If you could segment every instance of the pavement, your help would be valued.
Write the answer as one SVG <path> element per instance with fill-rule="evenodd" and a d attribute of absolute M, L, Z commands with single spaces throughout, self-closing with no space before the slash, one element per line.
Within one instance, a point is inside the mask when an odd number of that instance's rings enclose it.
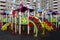
<path fill-rule="evenodd" d="M 50 32 L 48 37 L 43 38 L 37 37 L 35 37 L 31 35 L 14 35 L 7 31 L 1 31 L 0 29 L 0 40 L 60 40 L 60 30 L 54 31 L 55 32 Z"/>

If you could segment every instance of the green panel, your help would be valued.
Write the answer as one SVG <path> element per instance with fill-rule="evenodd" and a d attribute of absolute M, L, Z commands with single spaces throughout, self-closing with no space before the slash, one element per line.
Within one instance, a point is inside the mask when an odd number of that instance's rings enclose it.
<path fill-rule="evenodd" d="M 7 20 L 7 18 L 3 18 L 2 21 L 2 22 L 6 22 Z"/>
<path fill-rule="evenodd" d="M 14 23 L 17 23 L 18 20 L 15 16 L 13 20 L 14 20 Z"/>
<path fill-rule="evenodd" d="M 13 19 L 15 24 L 16 23 L 19 21 L 20 24 L 20 21 L 21 19 L 21 21 L 21 24 L 24 25 L 28 24 L 28 17 L 20 17 L 22 18 L 19 20 L 19 18 L 18 20 L 15 16 Z M 2 21 L 3 22 L 9 21 L 8 22 L 10 21 L 10 19 L 9 17 L 7 21 L 7 18 L 3 18 Z"/>
<path fill-rule="evenodd" d="M 58 19 L 54 18 L 53 17 L 51 21 L 51 18 L 49 18 L 47 19 L 51 22 L 58 22 Z"/>
<path fill-rule="evenodd" d="M 23 25 L 25 25 L 28 24 L 28 18 L 27 17 L 21 17 L 21 19 L 20 18 L 18 19 L 16 17 L 14 18 L 14 23 L 17 23 L 17 22 Z M 20 23 L 20 20 L 21 20 L 21 23 Z M 18 22 L 19 21 L 19 22 Z"/>
<path fill-rule="evenodd" d="M 24 25 L 28 24 L 28 18 L 26 17 L 21 17 L 21 24 Z"/>
<path fill-rule="evenodd" d="M 55 17 L 54 19 L 53 17 L 52 22 L 58 22 L 58 21 Z"/>

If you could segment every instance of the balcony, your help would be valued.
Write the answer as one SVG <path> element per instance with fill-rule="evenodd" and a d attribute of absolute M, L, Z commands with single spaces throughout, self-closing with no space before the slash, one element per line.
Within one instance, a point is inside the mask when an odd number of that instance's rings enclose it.
<path fill-rule="evenodd" d="M 52 4 L 55 5 L 59 5 L 57 4 Z"/>
<path fill-rule="evenodd" d="M 6 9 L 6 7 L 1 7 L 0 5 L 0 9 Z"/>
<path fill-rule="evenodd" d="M 7 5 L 4 3 L 0 3 L 0 5 Z"/>
<path fill-rule="evenodd" d="M 59 2 L 57 0 L 55 1 L 52 2 Z"/>
<path fill-rule="evenodd" d="M 57 5 L 56 7 L 52 7 L 58 9 Z"/>

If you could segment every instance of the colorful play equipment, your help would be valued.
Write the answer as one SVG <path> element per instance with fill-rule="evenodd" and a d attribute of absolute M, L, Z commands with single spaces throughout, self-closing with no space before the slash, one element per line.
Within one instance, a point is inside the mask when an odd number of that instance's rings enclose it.
<path fill-rule="evenodd" d="M 28 19 L 27 17 L 21 17 L 21 18 L 19 17 L 20 20 L 21 20 L 21 23 L 22 25 L 28 25 L 28 21 L 29 21 L 29 25 L 30 27 L 34 27 L 34 29 L 36 32 L 35 32 L 36 33 L 35 36 L 38 36 L 39 29 L 41 31 L 40 28 L 37 27 L 41 27 L 43 31 L 43 33 L 42 34 L 44 34 L 44 30 L 43 29 L 47 29 L 49 31 L 53 30 L 52 26 L 50 22 L 48 22 L 48 20 L 44 20 L 42 23 L 41 19 L 39 19 L 38 17 L 35 17 L 35 16 L 29 16 L 29 20 Z M 7 30 L 7 27 L 12 23 L 7 23 L 4 26 L 2 26 L 1 30 Z M 15 19 L 15 24 L 17 24 L 18 23 L 17 21 L 17 18 L 14 18 Z M 1 21 L 6 22 L 7 18 L 5 18 Z M 31 24 L 33 24 L 32 26 Z M 19 23 L 20 23 L 20 22 Z M 31 22 L 31 23 L 30 22 Z M 50 24 L 50 25 L 49 24 Z M 13 29 L 12 29 L 13 30 Z"/>
<path fill-rule="evenodd" d="M 3 25 L 1 29 L 6 30 L 7 30 L 7 27 L 11 24 L 9 23 L 5 23 L 7 24 Z"/>
<path fill-rule="evenodd" d="M 34 15 L 34 16 L 29 15 L 31 12 L 34 12 L 35 13 L 34 11 L 35 11 L 32 7 L 29 7 L 29 6 L 25 6 L 23 4 L 20 4 L 21 7 L 19 9 L 16 9 L 16 10 L 12 10 L 12 14 L 7 13 L 7 14 L 5 15 L 5 17 L 3 17 L 2 23 L 6 23 L 1 27 L 1 30 L 5 31 L 8 30 L 9 27 L 9 30 L 11 30 L 12 32 L 14 32 L 14 33 L 19 33 L 19 34 L 22 34 L 22 30 L 24 32 L 26 31 L 26 34 L 28 34 L 29 35 L 31 32 L 36 38 L 38 35 L 46 35 L 46 33 L 48 33 L 49 30 L 49 32 L 55 29 L 53 28 L 52 23 L 52 22 L 45 18 L 45 17 L 41 17 L 41 16 L 45 16 L 43 14 L 45 14 L 43 13 L 43 9 L 40 9 L 38 10 L 38 14 L 39 16 L 36 16 Z M 21 16 L 21 15 L 24 15 L 24 13 L 26 12 L 27 16 Z M 53 12 L 48 12 L 49 14 Z M 6 13 L 6 12 L 5 12 Z M 20 13 L 20 14 L 19 13 Z M 43 14 L 42 14 L 43 13 Z M 7 14 L 8 14 L 8 15 Z M 43 19 L 43 20 L 42 20 Z"/>
<path fill-rule="evenodd" d="M 41 21 L 42 20 L 36 17 L 32 16 L 29 17 L 29 25 L 30 27 L 34 27 L 35 30 L 36 32 L 35 36 L 37 36 L 38 35 L 38 32 L 41 29 L 37 27 L 41 27 L 43 31 L 43 29 L 47 29 L 49 31 L 53 30 L 52 26 L 50 22 L 48 22 L 48 20 L 46 20 L 43 22 Z M 22 25 L 27 25 L 28 23 L 27 17 L 21 17 L 21 23 Z M 5 31 L 4 30 L 7 30 L 7 28 L 11 23 L 7 23 L 6 24 L 2 26 L 1 30 Z M 16 19 L 16 21 L 18 20 Z M 33 24 L 32 26 L 31 24 Z M 41 26 L 38 26 L 41 25 Z M 7 20 L 5 19 L 5 20 Z M 4 19 L 3 19 L 4 20 Z M 6 22 L 6 21 L 5 21 Z M 17 23 L 17 22 L 16 22 Z M 31 23 L 30 23 L 31 22 Z M 49 25 L 50 24 L 50 25 Z"/>
<path fill-rule="evenodd" d="M 34 22 L 36 25 L 38 29 L 38 31 L 36 32 L 40 31 L 41 27 L 43 31 L 45 30 L 43 29 L 47 29 L 49 31 L 53 30 L 51 23 L 46 20 L 45 21 L 45 22 L 42 22 L 41 19 L 40 19 L 36 17 L 31 18 L 33 17 L 29 18 L 32 20 L 34 20 Z M 50 25 L 47 24 L 50 23 Z M 32 26 L 32 24 L 29 25 Z M 38 28 L 39 26 L 40 28 L 40 29 Z M 43 33 L 44 35 L 44 31 Z M 46 22 L 46 21 L 47 21 L 48 22 Z M 37 29 L 36 28 L 36 30 L 37 30 Z M 36 36 L 36 35 L 35 34 L 35 36 Z M 37 34 L 37 33 L 36 33 L 36 34 Z"/>

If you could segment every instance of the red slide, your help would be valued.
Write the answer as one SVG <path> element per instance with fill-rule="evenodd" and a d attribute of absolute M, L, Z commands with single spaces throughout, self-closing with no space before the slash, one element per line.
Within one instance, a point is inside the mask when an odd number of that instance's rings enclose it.
<path fill-rule="evenodd" d="M 49 25 L 47 26 L 52 26 L 52 23 L 47 20 L 44 20 L 44 22 L 45 22 Z"/>

